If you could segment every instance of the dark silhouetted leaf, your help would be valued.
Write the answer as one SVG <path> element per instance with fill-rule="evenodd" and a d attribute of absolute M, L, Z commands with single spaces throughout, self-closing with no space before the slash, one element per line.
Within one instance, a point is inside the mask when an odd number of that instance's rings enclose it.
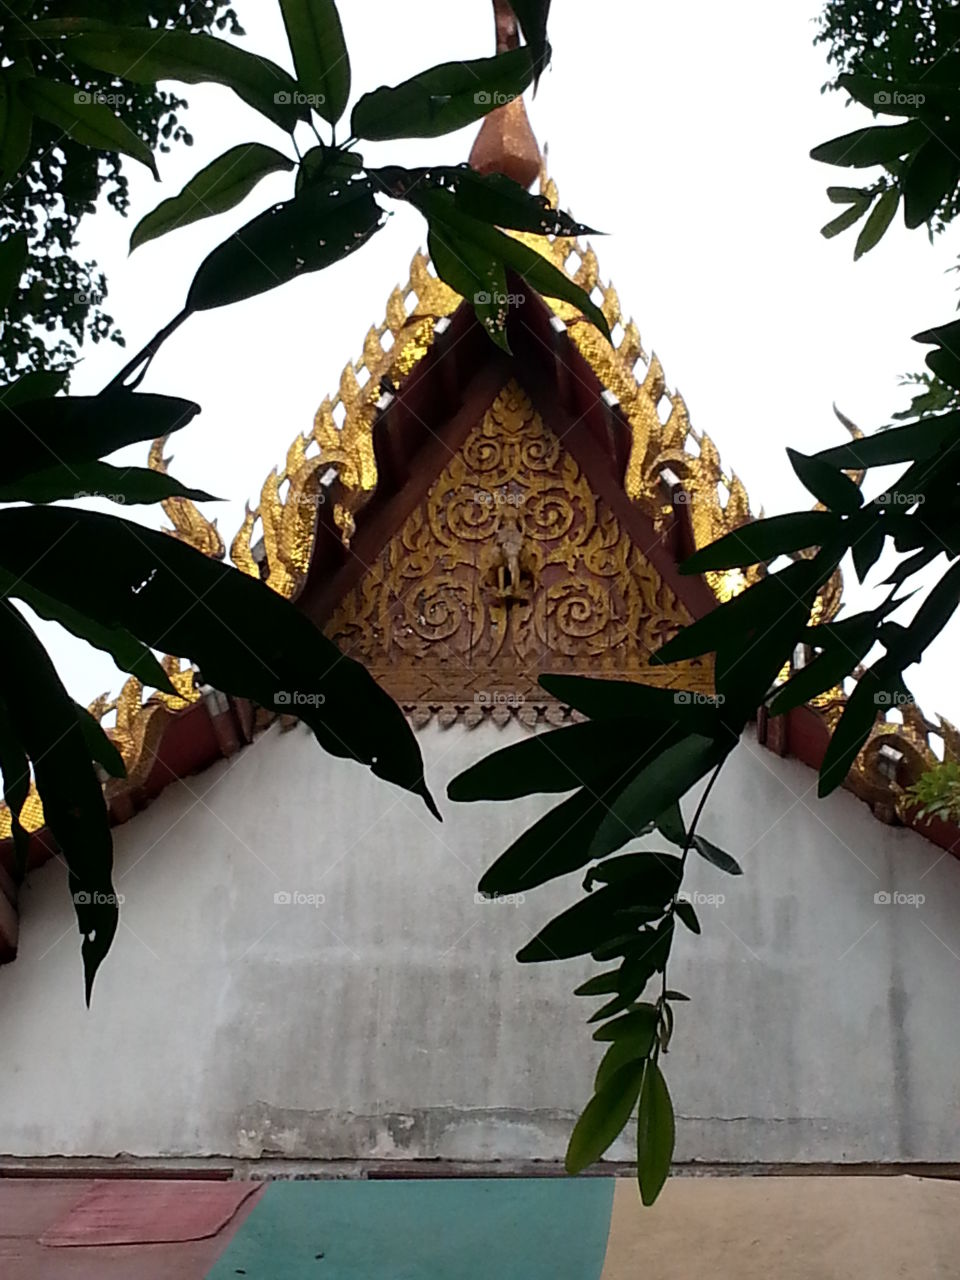
<path fill-rule="evenodd" d="M 86 708 L 79 704 L 75 704 L 77 716 L 80 724 L 91 760 L 100 765 L 112 778 L 126 778 L 127 771 L 121 754 L 102 728 L 100 724 Z"/>
<path fill-rule="evenodd" d="M 149 241 L 201 219 L 219 214 L 239 205 L 263 178 L 274 172 L 294 169 L 294 163 L 280 152 L 261 143 L 246 143 L 231 148 L 196 174 L 177 196 L 164 201 L 137 224 L 130 238 L 130 251 Z"/>
<path fill-rule="evenodd" d="M 418 794 L 436 812 L 425 784 L 419 746 L 401 711 L 362 666 L 343 655 L 306 617 L 261 582 L 200 554 L 177 540 L 124 520 L 71 508 L 35 507 L 0 510 L 0 565 L 17 578 L 103 623 L 126 628 L 149 646 L 192 659 L 213 688 L 250 699 L 266 708 L 299 715 L 330 754 L 366 763 L 376 775 Z"/>
<path fill-rule="evenodd" d="M 876 126 L 857 130 L 820 145 L 811 151 L 811 158 L 826 163 L 854 167 L 864 167 L 887 163 L 900 158 L 924 143 L 929 136 L 927 129 L 919 121 L 911 121 L 902 125 L 892 126 Z"/>
<path fill-rule="evenodd" d="M 855 514 L 863 504 L 863 496 L 858 486 L 838 468 L 827 463 L 817 456 L 808 456 L 788 448 L 787 453 L 796 475 L 815 498 L 832 512 L 849 515 Z"/>
<path fill-rule="evenodd" d="M 687 575 L 766 562 L 786 553 L 821 545 L 836 534 L 839 528 L 839 520 L 830 512 L 813 511 L 793 513 L 756 521 L 745 525 L 698 551 L 681 564 L 680 572 Z"/>
<path fill-rule="evenodd" d="M 335 0 L 280 0 L 286 31 L 293 55 L 299 90 L 315 100 L 309 104 L 330 124 L 335 124 L 343 114 L 349 98 L 351 79 L 350 61 Z"/>
<path fill-rule="evenodd" d="M 42 503 L 93 497 L 106 498 L 119 503 L 132 505 L 157 503 L 170 498 L 184 498 L 197 502 L 218 501 L 202 490 L 188 488 L 172 477 L 147 468 L 115 466 L 104 462 L 78 462 L 34 472 L 9 485 L 0 485 L 0 502 L 24 501 Z"/>
<path fill-rule="evenodd" d="M 638 1048 L 639 1057 L 652 1048 L 657 1020 L 657 1010 L 653 1004 L 638 1005 L 634 1010 L 597 1029 L 593 1034 L 593 1040 L 601 1042 L 626 1041 Z M 641 1048 L 645 1043 L 646 1049 Z"/>
<path fill-rule="evenodd" d="M 695 934 L 701 934 L 701 927 L 694 907 L 692 903 L 683 899 L 678 899 L 675 908 L 676 915 L 684 924 L 689 930 Z"/>
<path fill-rule="evenodd" d="M 853 469 L 875 467 L 932 458 L 948 444 L 960 437 L 960 412 L 925 418 L 919 422 L 877 433 L 872 436 L 819 452 L 814 457 L 836 466 Z M 921 335 L 924 341 L 930 340 L 925 335 Z"/>
<path fill-rule="evenodd" d="M 713 739 L 692 733 L 665 749 L 638 773 L 613 800 L 591 843 L 591 854 L 598 858 L 613 853 L 682 796 L 698 781 L 720 762 L 727 750 Z"/>
<path fill-rule="evenodd" d="M 153 154 L 144 142 L 106 105 L 97 101 L 92 95 L 71 85 L 47 79 L 34 78 L 21 80 L 17 90 L 24 103 L 40 118 L 51 124 L 78 143 L 98 150 L 128 155 L 146 165 L 159 181 L 159 175 Z"/>
<path fill-rule="evenodd" d="M 81 935 L 87 1004 L 97 969 L 108 951 L 117 926 L 118 910 L 112 883 L 112 843 L 104 798 L 92 764 L 75 705 L 66 692 L 45 650 L 17 611 L 6 601 L 0 601 L 0 631 L 5 662 L 0 670 L 0 690 L 14 733 L 32 762 L 37 788 L 44 807 L 45 822 L 56 840 L 69 870 L 69 882 Z"/>
<path fill-rule="evenodd" d="M 685 846 L 687 837 L 679 803 L 675 803 L 667 808 L 656 820 L 656 826 L 659 831 L 667 840 L 681 848 Z"/>
<path fill-rule="evenodd" d="M 911 162 L 903 179 L 905 222 L 908 228 L 916 228 L 929 221 L 947 196 L 953 193 L 960 178 L 960 160 L 952 149 L 945 145 L 937 137 L 931 137 L 919 150 Z"/>
<path fill-rule="evenodd" d="M 547 36 L 547 26 L 551 0 L 508 0 L 518 20 L 523 35 L 533 54 L 535 70 L 535 86 L 550 59 L 550 48 Z"/>
<path fill-rule="evenodd" d="M 618 991 L 619 970 L 613 970 L 606 973 L 600 974 L 588 980 L 576 989 L 574 993 L 577 996 L 583 996 L 590 997 L 603 994 L 609 994 Z"/>
<path fill-rule="evenodd" d="M 32 138 L 33 114 L 17 92 L 18 83 L 33 73 L 28 63 L 15 62 L 13 66 L 0 71 L 0 184 L 7 186 L 16 180 L 30 152 Z"/>
<path fill-rule="evenodd" d="M 742 869 L 735 859 L 706 838 L 696 834 L 693 838 L 693 845 L 704 859 L 716 867 L 731 875 L 742 875 Z"/>
<path fill-rule="evenodd" d="M 351 120 L 351 132 L 358 138 L 377 140 L 412 137 L 434 137 L 455 131 L 478 120 L 503 103 L 522 94 L 533 78 L 534 66 L 529 48 L 519 48 L 490 58 L 441 64 L 394 87 L 384 86 L 361 97 L 354 108 Z"/>
<path fill-rule="evenodd" d="M 127 444 L 154 439 L 182 428 L 200 411 L 198 404 L 177 398 L 150 394 L 137 394 L 124 390 L 93 397 L 60 397 L 18 404 L 16 408 L 0 410 L 0 438 L 3 442 L 3 484 L 9 488 L 14 480 L 52 467 L 93 461 Z"/>
<path fill-rule="evenodd" d="M 216 83 L 229 88 L 256 110 L 290 133 L 309 112 L 295 100 L 299 87 L 289 74 L 268 59 L 201 32 L 118 27 L 70 37 L 63 46 L 68 59 L 75 58 L 88 65 L 134 83 L 152 85 L 159 80 L 172 80 L 187 83 Z"/>
<path fill-rule="evenodd" d="M 213 251 L 200 266 L 188 293 L 187 310 L 196 311 L 226 305 L 258 294 L 328 266 L 361 248 L 379 228 L 382 213 L 373 196 L 373 186 L 367 179 L 323 185 L 308 185 L 292 200 L 275 206 L 251 221 Z"/>
<path fill-rule="evenodd" d="M 717 729 L 719 719 L 716 707 L 695 700 L 688 691 L 673 689 L 662 689 L 632 681 L 611 680 L 572 675 L 548 675 L 539 676 L 540 686 L 560 701 L 593 719 L 616 719 L 626 716 L 636 716 L 648 724 L 679 725 L 688 732 L 698 731 L 708 735 Z"/>
<path fill-rule="evenodd" d="M 20 232 L 6 238 L 0 245 L 0 313 L 6 310 L 10 302 L 17 292 L 27 261 L 27 240 L 26 233 Z"/>
<path fill-rule="evenodd" d="M 890 187 L 882 193 L 874 206 L 857 240 L 853 259 L 857 260 L 877 245 L 894 219 L 900 202 L 900 190 L 896 187 Z"/>

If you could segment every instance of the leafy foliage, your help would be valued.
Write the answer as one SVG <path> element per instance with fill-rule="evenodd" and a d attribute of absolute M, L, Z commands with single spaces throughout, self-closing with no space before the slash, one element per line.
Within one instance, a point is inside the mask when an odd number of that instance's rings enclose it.
<path fill-rule="evenodd" d="M 946 821 L 960 821 L 960 764 L 953 762 L 944 762 L 925 773 L 906 790 L 917 808 L 917 816 L 921 818 L 939 818 Z"/>
<path fill-rule="evenodd" d="M 128 181 L 117 148 L 96 151 L 49 119 L 31 113 L 18 94 L 21 73 L 43 81 L 64 93 L 86 95 L 90 107 L 109 100 L 101 109 L 112 115 L 114 107 L 147 156 L 168 152 L 175 143 L 193 144 L 182 117 L 187 101 L 152 84 L 136 86 L 87 67 L 63 63 L 49 38 L 31 35 L 34 19 L 45 20 L 64 11 L 62 0 L 9 0 L 0 14 L 0 40 L 5 54 L 16 59 L 0 76 L 0 240 L 19 230 L 28 237 L 29 255 L 22 271 L 22 288 L 8 303 L 0 346 L 0 379 L 10 381 L 19 371 L 59 369 L 67 372 L 77 360 L 77 347 L 87 338 L 95 342 L 109 340 L 122 345 L 122 335 L 103 305 L 108 293 L 107 282 L 95 263 L 76 256 L 78 229 L 83 217 L 93 212 L 101 196 L 121 215 L 128 210 Z M 185 7 L 179 0 L 80 0 L 68 8 L 89 17 L 178 27 L 192 33 L 226 30 L 242 34 L 234 9 L 226 0 L 206 0 Z"/>

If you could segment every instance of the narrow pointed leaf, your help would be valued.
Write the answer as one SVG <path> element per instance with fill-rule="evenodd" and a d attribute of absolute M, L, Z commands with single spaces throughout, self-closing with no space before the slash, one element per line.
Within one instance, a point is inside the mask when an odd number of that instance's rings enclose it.
<path fill-rule="evenodd" d="M 177 196 L 164 201 L 138 223 L 131 236 L 130 252 L 146 242 L 199 220 L 222 213 L 239 205 L 264 177 L 276 172 L 293 170 L 294 164 L 287 156 L 273 148 L 260 143 L 246 143 L 231 148 L 196 174 Z"/>
<path fill-rule="evenodd" d="M 861 677 L 849 698 L 839 721 L 830 739 L 820 768 L 818 795 L 822 798 L 829 794 L 843 783 L 853 763 L 866 741 L 883 705 L 889 705 L 891 688 L 896 681 L 887 661 L 882 659 Z M 882 693 L 887 695 L 885 704 L 877 700 Z"/>
<path fill-rule="evenodd" d="M 574 991 L 574 995 L 589 997 L 604 994 L 610 994 L 618 991 L 619 970 L 613 970 L 607 973 L 597 975 L 583 983 Z"/>
<path fill-rule="evenodd" d="M 675 1124 L 673 1108 L 666 1082 L 657 1062 L 647 1061 L 641 1086 L 637 1125 L 638 1179 L 643 1204 L 648 1207 L 654 1203 L 667 1179 L 673 1155 L 675 1140 Z"/>
<path fill-rule="evenodd" d="M 63 44 L 65 56 L 134 83 L 152 85 L 161 79 L 189 83 L 215 83 L 228 87 L 253 108 L 290 133 L 308 113 L 297 101 L 298 86 L 290 75 L 270 60 L 205 33 L 173 29 L 159 31 L 155 29 L 115 27 L 69 37 Z"/>
<path fill-rule="evenodd" d="M 57 466 L 91 462 L 128 444 L 157 438 L 186 426 L 200 410 L 198 404 L 177 398 L 122 390 L 93 397 L 58 397 L 19 404 L 13 409 L 0 409 L 0 435 L 4 449 L 3 482 L 8 487 L 16 479 Z"/>
<path fill-rule="evenodd" d="M 951 412 L 883 432 L 820 452 L 813 457 L 842 468 L 859 469 L 928 459 L 935 456 L 960 436 L 960 412 Z"/>
<path fill-rule="evenodd" d="M 104 152 L 118 152 L 136 159 L 150 169 L 159 181 L 159 175 L 153 154 L 141 138 L 106 105 L 92 99 L 91 95 L 68 84 L 46 79 L 34 78 L 22 80 L 17 88 L 21 99 L 37 116 L 61 130 L 76 142 Z"/>
<path fill-rule="evenodd" d="M 535 69 L 535 86 L 550 59 L 550 47 L 547 38 L 547 27 L 551 0 L 508 0 L 518 20 L 523 35 L 533 54 Z"/>
<path fill-rule="evenodd" d="M 935 137 L 931 137 L 919 150 L 910 164 L 903 181 L 905 225 L 912 230 L 929 221 L 946 198 L 953 194 L 960 178 L 960 159 L 952 149 Z"/>
<path fill-rule="evenodd" d="M 859 487 L 843 471 L 815 456 L 808 456 L 788 447 L 787 454 L 795 472 L 808 491 L 831 512 L 849 515 L 855 514 L 863 504 L 863 496 Z"/>
<path fill-rule="evenodd" d="M 33 123 L 33 113 L 19 95 L 17 88 L 20 81 L 31 76 L 32 70 L 28 64 L 18 62 L 0 73 L 0 187 L 5 187 L 23 178 L 24 167 L 30 157 Z"/>
<path fill-rule="evenodd" d="M 636 1047 L 640 1046 L 639 1051 L 641 1055 L 652 1047 L 657 1021 L 657 1011 L 653 1004 L 643 1004 L 595 1031 L 592 1036 L 595 1041 L 604 1042 L 628 1041 Z M 648 1046 L 644 1051 L 643 1045 Z"/>
<path fill-rule="evenodd" d="M 120 752 L 104 731 L 100 724 L 88 710 L 79 704 L 75 704 L 78 719 L 91 760 L 98 764 L 112 777 L 121 779 L 127 777 L 127 771 Z"/>
<path fill-rule="evenodd" d="M 0 671 L 0 691 L 15 733 L 32 762 L 37 788 L 43 803 L 46 823 L 56 840 L 69 871 L 69 883 L 83 943 L 82 948 L 87 1004 L 97 970 L 108 951 L 117 927 L 118 911 L 112 884 L 112 843 L 104 798 L 92 764 L 75 705 L 66 692 L 45 650 L 17 611 L 6 601 L 0 603 L 0 631 L 6 661 Z"/>
<path fill-rule="evenodd" d="M 361 248 L 381 226 L 381 210 L 374 199 L 372 184 L 367 180 L 305 186 L 294 199 L 278 205 L 251 221 L 217 248 L 202 263 L 191 286 L 186 304 L 189 311 L 204 310 L 240 301 L 326 267 Z"/>
<path fill-rule="evenodd" d="M 506 101 L 522 94 L 533 78 L 534 65 L 529 48 L 519 48 L 490 58 L 441 64 L 394 87 L 384 86 L 363 96 L 354 107 L 351 120 L 352 133 L 359 138 L 377 140 L 411 137 L 434 137 L 455 131 L 478 120 Z"/>
<path fill-rule="evenodd" d="M 678 724 L 687 731 L 699 731 L 708 735 L 716 729 L 719 722 L 717 709 L 682 689 L 662 689 L 637 682 L 580 676 L 547 674 L 540 676 L 538 682 L 544 690 L 560 701 L 593 719 L 616 719 L 626 716 L 636 716 L 648 724 L 654 722 L 665 726 Z"/>
<path fill-rule="evenodd" d="M 335 0 L 280 0 L 280 5 L 294 61 L 299 90 L 311 99 L 310 105 L 330 124 L 336 124 L 346 108 L 351 86 L 350 61 Z"/>
<path fill-rule="evenodd" d="M 597 830 L 591 845 L 592 856 L 599 858 L 614 852 L 640 832 L 642 828 L 680 798 L 721 760 L 726 750 L 713 739 L 692 733 L 668 747 L 641 770 L 611 802 L 609 811 Z"/>
<path fill-rule="evenodd" d="M 877 245 L 894 219 L 900 202 L 900 189 L 890 186 L 880 197 L 874 206 L 857 240 L 854 255 L 855 261 Z"/>
<path fill-rule="evenodd" d="M 679 566 L 682 574 L 689 575 L 765 562 L 791 552 L 821 545 L 836 534 L 840 524 L 837 517 L 830 512 L 811 511 L 786 514 L 749 523 L 696 552 Z"/>
<path fill-rule="evenodd" d="M 895 126 L 876 126 L 857 130 L 824 143 L 810 151 L 811 158 L 825 163 L 855 167 L 864 167 L 887 163 L 900 158 L 924 143 L 929 136 L 927 129 L 917 120 Z"/>
<path fill-rule="evenodd" d="M 77 463 L 36 471 L 9 485 L 0 485 L 0 502 L 18 502 L 23 501 L 41 503 L 96 497 L 130 505 L 158 503 L 171 498 L 183 498 L 196 502 L 218 501 L 203 490 L 189 488 L 171 476 L 147 468 L 115 466 L 104 462 Z"/>
<path fill-rule="evenodd" d="M 578 1120 L 570 1140 L 565 1160 L 565 1167 L 568 1173 L 575 1175 L 599 1159 L 618 1136 L 629 1120 L 638 1097 L 643 1076 L 643 1064 L 630 1064 L 611 1075 L 601 1090 L 595 1094 Z"/>
<path fill-rule="evenodd" d="M 0 316 L 4 312 L 18 291 L 20 281 L 27 263 L 27 237 L 23 231 L 9 236 L 0 245 Z"/>
<path fill-rule="evenodd" d="M 677 916 L 692 933 L 700 935 L 701 931 L 701 926 L 695 909 L 692 903 L 683 899 L 679 899 L 676 904 L 675 911 Z"/>
<path fill-rule="evenodd" d="M 376 775 L 418 794 L 436 812 L 424 781 L 420 748 L 401 711 L 361 665 L 343 655 L 306 617 L 266 585 L 163 534 L 124 520 L 76 509 L 52 506 L 0 509 L 0 568 L 101 623 L 128 629 L 145 644 L 193 660 L 212 687 L 250 699 L 263 707 L 299 715 L 331 754 L 367 763 Z"/>
<path fill-rule="evenodd" d="M 648 1045 L 644 1050 L 638 1039 L 624 1038 L 613 1042 L 607 1050 L 597 1069 L 594 1085 L 595 1092 L 601 1092 L 613 1075 L 630 1064 L 635 1064 L 642 1069 L 644 1060 L 652 1048 L 655 1034 L 655 1019 L 651 1025 Z"/>
<path fill-rule="evenodd" d="M 703 858 L 719 869 L 731 875 L 742 875 L 742 869 L 736 860 L 712 842 L 699 835 L 695 835 L 693 839 L 694 846 Z"/>

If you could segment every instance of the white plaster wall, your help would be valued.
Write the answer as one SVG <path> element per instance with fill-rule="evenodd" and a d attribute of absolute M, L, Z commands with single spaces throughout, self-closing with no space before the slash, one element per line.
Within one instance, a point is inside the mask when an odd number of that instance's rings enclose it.
<path fill-rule="evenodd" d="M 512 956 L 546 919 L 580 893 L 578 874 L 530 894 L 518 906 L 474 902 L 478 875 L 542 806 L 442 805 L 446 820 L 440 827 L 419 803 L 354 766 L 327 758 L 301 729 L 265 735 L 239 756 L 166 791 L 150 808 L 117 831 L 117 889 L 126 896 L 116 943 L 97 980 L 92 1009 L 84 1010 L 78 939 L 61 866 L 54 861 L 31 878 L 23 893 L 20 957 L 0 971 L 0 1154 L 349 1157 L 562 1158 L 572 1118 L 588 1099 L 597 1050 L 584 1023 L 589 1004 L 570 995 L 592 961 L 521 967 Z M 722 905 L 699 907 L 704 936 L 679 935 L 670 980 L 694 998 L 680 1007 L 673 1048 L 665 1064 L 680 1120 L 677 1158 L 746 1161 L 960 1160 L 956 1050 L 960 1018 L 960 863 L 909 832 L 884 827 L 849 793 L 817 801 L 814 773 L 746 742 L 733 757 L 708 806 L 702 829 L 741 860 L 746 876 L 730 879 L 698 859 L 690 869 L 689 889 L 726 896 Z M 463 766 L 524 733 L 487 724 L 475 730 L 427 728 L 420 736 L 435 793 Z M 876 904 L 874 894 L 887 890 L 926 895 L 923 907 Z M 324 896 L 320 905 L 274 903 L 277 891 Z M 610 1154 L 630 1158 L 625 1140 Z"/>

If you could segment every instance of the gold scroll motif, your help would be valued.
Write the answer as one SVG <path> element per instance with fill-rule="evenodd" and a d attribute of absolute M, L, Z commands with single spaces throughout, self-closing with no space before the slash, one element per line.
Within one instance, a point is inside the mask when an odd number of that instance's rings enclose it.
<path fill-rule="evenodd" d="M 712 662 L 703 659 L 666 668 L 648 666 L 649 655 L 692 619 L 611 512 L 594 494 L 578 464 L 544 423 L 521 388 L 511 380 L 364 578 L 341 602 L 325 631 L 345 652 L 363 662 L 379 681 L 417 720 L 437 711 L 442 721 L 461 711 L 478 720 L 486 711 L 505 719 L 515 710 L 535 718 L 550 701 L 536 683 L 541 671 L 592 672 L 711 694 Z"/>
<path fill-rule="evenodd" d="M 113 791 L 141 785 L 149 774 L 166 721 L 172 715 L 198 700 L 200 695 L 195 686 L 195 673 L 189 665 L 182 669 L 178 658 L 164 657 L 162 665 L 177 692 L 176 696 L 156 691 L 145 699 L 143 684 L 133 676 L 127 680 L 116 698 L 110 700 L 105 693 L 88 706 L 88 710 L 100 724 L 115 712 L 114 726 L 104 725 L 105 731 L 122 756 L 127 772 L 127 780 L 109 780 L 105 787 L 108 800 Z M 43 806 L 33 783 L 21 814 L 22 825 L 29 832 L 40 830 L 44 824 Z M 11 836 L 11 814 L 4 804 L 0 809 L 0 840 Z"/>

